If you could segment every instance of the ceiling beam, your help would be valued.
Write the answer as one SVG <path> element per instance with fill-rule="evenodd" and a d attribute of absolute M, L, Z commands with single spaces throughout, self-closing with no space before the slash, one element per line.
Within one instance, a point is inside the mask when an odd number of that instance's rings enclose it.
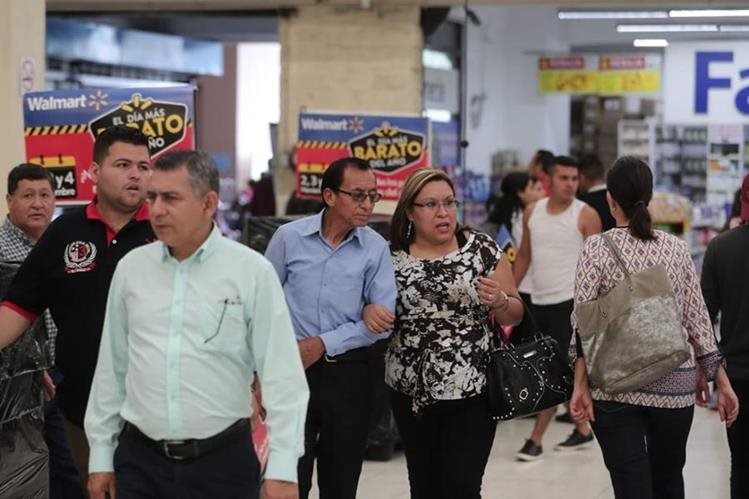
<path fill-rule="evenodd" d="M 47 12 L 113 12 L 154 11 L 235 11 L 265 9 L 280 9 L 319 4 L 324 5 L 360 7 L 383 5 L 419 5 L 427 7 L 446 6 L 463 6 L 461 0 L 127 0 L 47 0 Z M 470 0 L 470 5 L 555 5 L 560 7 L 597 8 L 634 8 L 655 9 L 653 0 L 561 0 L 554 2 L 546 0 Z M 706 0 L 681 0 L 677 2 L 658 3 L 657 8 L 662 8 L 695 5 L 706 6 Z M 721 2 L 721 6 L 746 6 L 746 0 L 730 0 Z"/>

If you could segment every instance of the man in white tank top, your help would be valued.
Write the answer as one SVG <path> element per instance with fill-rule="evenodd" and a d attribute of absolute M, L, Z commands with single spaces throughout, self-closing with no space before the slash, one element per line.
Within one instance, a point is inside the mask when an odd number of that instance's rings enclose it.
<path fill-rule="evenodd" d="M 533 262 L 531 307 L 539 329 L 556 339 L 563 354 L 567 353 L 572 334 L 570 315 L 573 309 L 574 284 L 577 261 L 585 238 L 601 231 L 601 221 L 595 210 L 575 197 L 578 186 L 577 162 L 573 158 L 558 156 L 550 175 L 550 195 L 526 207 L 523 218 L 523 236 L 513 271 L 516 282 L 521 282 L 525 276 L 531 261 Z M 517 458 L 523 461 L 532 461 L 541 457 L 543 436 L 557 408 L 551 408 L 538 414 L 532 435 L 518 453 Z M 556 451 L 587 448 L 594 438 L 588 423 L 578 425 L 568 439 L 557 445 Z"/>

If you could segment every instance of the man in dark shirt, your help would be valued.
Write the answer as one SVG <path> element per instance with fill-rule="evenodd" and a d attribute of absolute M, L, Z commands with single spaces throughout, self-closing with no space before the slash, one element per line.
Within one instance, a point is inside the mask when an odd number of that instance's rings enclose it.
<path fill-rule="evenodd" d="M 0 307 L 0 349 L 15 341 L 47 307 L 59 329 L 56 341 L 56 363 L 63 379 L 57 391 L 59 406 L 65 420 L 65 428 L 77 468 L 84 485 L 87 478 L 88 445 L 82 428 L 84 415 L 97 358 L 109 285 L 117 263 L 128 251 L 155 239 L 148 220 L 147 208 L 143 203 L 151 170 L 147 137 L 136 129 L 125 126 L 117 126 L 105 130 L 96 138 L 91 173 L 95 183 L 97 195 L 91 204 L 62 215 L 48 227 L 17 273 Z"/>
<path fill-rule="evenodd" d="M 601 160 L 595 155 L 590 154 L 582 157 L 579 162 L 579 194 L 578 198 L 595 209 L 601 219 L 602 231 L 606 231 L 615 227 L 616 223 L 610 212 L 609 206 L 606 197 L 607 192 L 604 179 L 605 175 L 605 168 Z"/>
<path fill-rule="evenodd" d="M 701 279 L 702 290 L 712 321 L 716 323 L 720 314 L 720 349 L 726 358 L 728 376 L 742 408 L 749 406 L 749 331 L 747 327 L 749 321 L 749 223 L 749 175 L 744 178 L 741 190 L 741 212 L 742 224 L 716 237 L 709 243 L 704 260 Z M 727 431 L 731 457 L 731 499 L 749 497 L 749 414 L 743 408 L 737 419 Z"/>

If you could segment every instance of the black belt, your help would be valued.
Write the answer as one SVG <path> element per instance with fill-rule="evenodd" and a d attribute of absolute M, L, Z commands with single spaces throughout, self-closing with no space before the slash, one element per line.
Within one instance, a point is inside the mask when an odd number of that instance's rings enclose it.
<path fill-rule="evenodd" d="M 132 435 L 158 452 L 173 460 L 177 460 L 194 459 L 226 445 L 236 440 L 243 431 L 249 433 L 249 421 L 246 419 L 241 419 L 214 436 L 202 439 L 166 440 L 154 440 L 143 433 L 135 426 L 130 423 L 126 423 L 121 435 Z"/>

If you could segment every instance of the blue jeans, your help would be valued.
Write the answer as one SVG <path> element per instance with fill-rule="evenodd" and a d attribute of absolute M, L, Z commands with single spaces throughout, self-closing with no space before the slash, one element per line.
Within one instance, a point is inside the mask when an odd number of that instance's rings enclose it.
<path fill-rule="evenodd" d="M 49 451 L 49 478 L 50 482 L 49 495 L 50 499 L 85 499 L 86 496 L 81 486 L 79 476 L 75 466 L 64 429 L 63 417 L 58 407 L 57 400 L 53 399 L 45 403 L 44 409 L 45 417 L 43 432 L 44 439 Z M 52 370 L 51 375 L 55 384 L 59 383 L 61 376 Z"/>
<path fill-rule="evenodd" d="M 605 463 L 610 475 L 616 499 L 684 499 L 684 488 L 682 471 L 686 458 L 686 445 L 693 418 L 694 408 L 668 409 L 638 406 L 614 402 L 594 401 L 595 421 L 591 425 L 599 442 Z"/>

